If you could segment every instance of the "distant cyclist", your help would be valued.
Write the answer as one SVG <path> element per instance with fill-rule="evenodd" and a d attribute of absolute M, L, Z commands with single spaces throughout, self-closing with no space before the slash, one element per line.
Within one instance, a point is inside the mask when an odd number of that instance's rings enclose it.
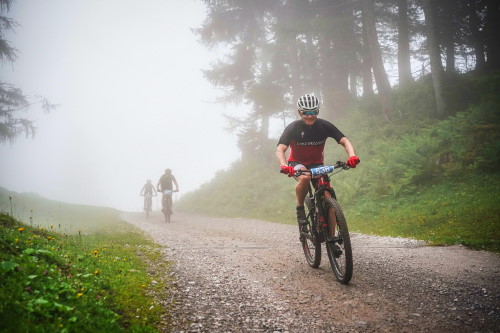
<path fill-rule="evenodd" d="M 163 193 L 162 202 L 162 211 L 164 210 L 165 204 L 165 200 L 169 200 L 169 207 L 172 207 L 172 198 L 171 194 L 166 196 L 165 191 L 172 191 L 173 189 L 173 184 L 175 184 L 176 190 L 175 188 L 174 192 L 178 192 L 179 191 L 179 187 L 177 182 L 173 174 L 172 173 L 171 169 L 165 169 L 164 173 L 160 178 L 156 186 L 157 187 L 157 191 Z M 172 214 L 172 210 L 168 213 Z"/>
<path fill-rule="evenodd" d="M 347 164 L 350 168 L 355 168 L 360 161 L 355 155 L 354 149 L 350 141 L 331 123 L 323 119 L 318 119 L 319 109 L 319 101 L 313 94 L 306 94 L 298 99 L 297 105 L 298 109 L 298 113 L 301 119 L 294 121 L 287 126 L 279 140 L 276 153 L 277 158 L 281 165 L 282 172 L 292 177 L 297 169 L 305 170 L 323 165 L 323 152 L 326 140 L 329 136 L 334 139 L 343 146 L 349 157 Z M 298 182 L 295 189 L 297 202 L 296 213 L 298 222 L 301 227 L 307 223 L 304 207 L 304 200 L 309 188 L 309 184 L 311 179 L 310 175 L 303 174 L 297 178 Z M 285 153 L 290 146 L 290 153 L 287 161 Z"/>
<path fill-rule="evenodd" d="M 144 210 L 147 210 L 147 199 L 148 195 L 150 196 L 156 195 L 157 195 L 157 192 L 155 188 L 150 179 L 147 179 L 146 183 L 142 188 L 140 194 L 140 195 L 145 197 L 144 200 Z"/>

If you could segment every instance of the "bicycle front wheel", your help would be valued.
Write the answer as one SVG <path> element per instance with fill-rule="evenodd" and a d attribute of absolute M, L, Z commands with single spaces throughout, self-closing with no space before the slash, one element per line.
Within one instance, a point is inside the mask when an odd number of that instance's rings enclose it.
<path fill-rule="evenodd" d="M 313 227 L 313 223 L 312 222 L 314 218 L 314 213 L 311 212 L 307 218 L 308 223 L 307 223 L 306 227 L 301 230 L 301 228 L 299 225 L 300 239 L 305 257 L 307 262 L 310 267 L 314 268 L 318 268 L 320 264 L 321 260 L 321 244 L 318 239 L 317 234 Z"/>
<path fill-rule="evenodd" d="M 324 230 L 327 252 L 332 269 L 338 281 L 344 284 L 348 284 L 352 277 L 353 271 L 353 261 L 351 244 L 346 221 L 343 213 L 337 201 L 332 198 L 326 198 L 324 207 L 325 217 L 325 221 L 327 225 Z"/>

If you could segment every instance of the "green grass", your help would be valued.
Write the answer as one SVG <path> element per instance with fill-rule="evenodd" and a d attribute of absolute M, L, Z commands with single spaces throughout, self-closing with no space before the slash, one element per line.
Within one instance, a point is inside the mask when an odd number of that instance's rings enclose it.
<path fill-rule="evenodd" d="M 2 284 L 0 291 L 0 332 L 156 332 L 161 321 L 163 326 L 167 325 L 168 309 L 157 301 L 159 294 L 164 299 L 171 282 L 165 279 L 170 264 L 162 260 L 161 249 L 136 228 L 120 220 L 118 212 L 111 209 L 89 207 L 57 203 L 63 211 L 80 213 L 65 225 L 65 218 L 60 219 L 61 225 L 38 226 L 20 222 L 5 213 L 0 213 L 0 280 Z M 40 198 L 36 204 L 41 208 L 46 200 Z M 67 233 L 69 224 L 74 233 Z M 44 207 L 46 212 L 51 208 Z"/>
<path fill-rule="evenodd" d="M 482 249 L 500 252 L 500 194 L 498 190 L 499 176 L 471 176 L 460 181 L 446 181 L 408 195 L 380 197 L 378 201 L 362 198 L 344 208 L 351 230 L 371 234 L 408 237 L 424 240 L 434 245 L 455 244 L 462 244 L 475 249 Z"/>
<path fill-rule="evenodd" d="M 448 179 L 431 186 L 422 187 L 414 192 L 400 192 L 383 195 L 361 194 L 355 189 L 363 184 L 364 170 L 358 169 L 341 173 L 332 177 L 332 184 L 336 190 L 338 199 L 343 208 L 351 231 L 369 234 L 398 237 L 408 237 L 426 241 L 430 244 L 441 245 L 463 244 L 471 248 L 500 252 L 500 193 L 499 189 L 500 174 L 488 174 L 466 173 L 462 179 Z M 287 224 L 295 224 L 295 210 L 294 181 L 278 173 L 276 166 L 257 166 L 252 163 L 240 163 L 234 165 L 232 169 L 220 173 L 217 178 L 201 187 L 199 191 L 186 194 L 176 207 L 185 211 L 216 216 L 257 218 Z M 259 168 L 258 181 L 254 177 L 256 168 Z"/>
<path fill-rule="evenodd" d="M 9 213 L 15 218 L 31 226 L 41 226 L 47 228 L 51 226 L 56 228 L 61 232 L 72 234 L 80 232 L 84 233 L 91 232 L 100 228 L 109 221 L 116 220 L 119 212 L 113 208 L 73 204 L 52 200 L 46 199 L 36 194 L 30 193 L 20 193 L 12 192 L 0 187 L 0 211 Z"/>

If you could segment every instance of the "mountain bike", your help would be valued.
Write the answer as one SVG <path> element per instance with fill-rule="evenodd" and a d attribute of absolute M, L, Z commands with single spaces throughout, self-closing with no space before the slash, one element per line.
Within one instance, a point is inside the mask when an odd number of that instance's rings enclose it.
<path fill-rule="evenodd" d="M 299 237 L 307 262 L 311 268 L 318 268 L 320 264 L 322 251 L 321 244 L 324 243 L 326 248 L 330 264 L 337 280 L 343 284 L 348 284 L 352 277 L 353 271 L 353 261 L 351 244 L 346 220 L 339 204 L 336 199 L 335 190 L 331 187 L 329 174 L 336 170 L 340 171 L 349 169 L 345 162 L 338 161 L 335 165 L 315 168 L 308 170 L 297 170 L 294 175 L 295 178 L 303 174 L 307 174 L 312 176 L 311 184 L 305 200 L 307 224 L 299 226 L 300 237 Z"/>
<path fill-rule="evenodd" d="M 164 192 L 163 190 L 162 201 L 162 211 L 164 215 L 165 219 L 167 223 L 170 222 L 172 213 L 172 205 L 173 207 L 172 198 L 173 192 L 177 192 L 178 191 L 169 190 L 165 190 Z"/>
<path fill-rule="evenodd" d="M 144 209 L 146 213 L 146 216 L 148 219 L 152 211 L 152 199 L 153 195 L 151 194 L 146 194 L 141 196 L 144 196 Z"/>

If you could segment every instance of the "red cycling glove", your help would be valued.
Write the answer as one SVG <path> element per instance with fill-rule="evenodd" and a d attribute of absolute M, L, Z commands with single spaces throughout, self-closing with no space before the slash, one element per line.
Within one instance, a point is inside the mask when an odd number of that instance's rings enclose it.
<path fill-rule="evenodd" d="M 359 158 L 355 156 L 351 156 L 347 161 L 346 164 L 351 168 L 355 168 L 356 166 L 356 165 L 360 163 L 360 159 Z"/>
<path fill-rule="evenodd" d="M 293 166 L 289 166 L 281 165 L 281 172 L 288 175 L 290 177 L 294 176 L 295 171 L 296 171 Z"/>

